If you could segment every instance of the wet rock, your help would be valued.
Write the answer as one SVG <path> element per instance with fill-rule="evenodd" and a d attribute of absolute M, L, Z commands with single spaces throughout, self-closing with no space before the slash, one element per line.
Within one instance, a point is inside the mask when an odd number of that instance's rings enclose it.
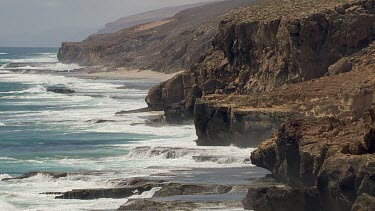
<path fill-rule="evenodd" d="M 322 209 L 320 205 L 318 192 L 313 189 L 299 189 L 287 187 L 268 187 L 266 188 L 256 188 L 250 189 L 247 195 L 243 200 L 243 204 L 245 209 L 249 210 L 260 211 L 302 211 L 300 210 L 309 211 L 318 211 Z"/>
<path fill-rule="evenodd" d="M 79 189 L 66 192 L 63 195 L 54 197 L 57 199 L 71 199 L 90 200 L 102 198 L 111 198 L 115 199 L 122 198 L 126 198 L 131 196 L 135 194 L 140 194 L 146 191 L 147 191 L 151 190 L 153 186 L 151 184 L 147 184 L 145 185 L 138 186 L 132 187 L 112 188 L 104 189 Z"/>
<path fill-rule="evenodd" d="M 72 94 L 76 92 L 77 91 L 68 88 L 62 87 L 48 87 L 47 90 L 48 92 L 52 92 L 60 94 Z"/>
<path fill-rule="evenodd" d="M 140 199 L 138 200 L 132 200 L 119 208 L 118 210 L 132 210 L 149 211 L 153 211 L 176 210 L 187 210 L 185 211 L 195 210 L 199 209 L 203 207 L 214 207 L 221 208 L 225 207 L 230 209 L 231 208 L 240 208 L 241 206 L 240 202 L 235 201 L 217 202 L 202 202 L 180 201 L 157 201 L 150 199 Z"/>
<path fill-rule="evenodd" d="M 230 192 L 232 190 L 232 186 L 216 185 L 209 185 L 189 184 L 171 183 L 164 186 L 160 190 L 155 193 L 154 197 L 161 197 L 179 195 L 192 195 L 197 194 L 201 195 L 208 194 L 221 194 Z"/>
<path fill-rule="evenodd" d="M 116 115 L 130 114 L 135 113 L 140 113 L 147 112 L 151 111 L 151 109 L 147 107 L 146 108 L 142 108 L 133 110 L 122 111 L 116 112 Z"/>
<path fill-rule="evenodd" d="M 30 178 L 39 175 L 47 176 L 53 178 L 53 179 L 57 179 L 65 177 L 69 176 L 67 175 L 69 174 L 62 172 L 29 172 L 17 177 L 9 178 L 2 179 L 2 181 L 18 180 L 23 179 Z"/>

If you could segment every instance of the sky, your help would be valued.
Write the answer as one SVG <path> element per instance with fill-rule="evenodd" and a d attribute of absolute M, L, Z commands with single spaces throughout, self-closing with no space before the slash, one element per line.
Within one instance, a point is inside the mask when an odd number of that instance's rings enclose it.
<path fill-rule="evenodd" d="M 0 46 L 5 47 L 58 47 L 62 41 L 81 41 L 89 35 L 96 32 L 107 23 L 114 21 L 122 17 L 165 7 L 195 3 L 209 0 L 0 0 Z"/>

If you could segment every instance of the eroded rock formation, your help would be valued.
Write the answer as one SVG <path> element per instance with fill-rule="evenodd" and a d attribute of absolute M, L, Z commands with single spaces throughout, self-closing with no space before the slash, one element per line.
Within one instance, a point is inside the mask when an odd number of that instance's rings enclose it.
<path fill-rule="evenodd" d="M 364 1 L 354 0 L 344 3 L 338 0 L 332 1 L 327 0 L 303 1 L 292 0 L 282 1 L 266 0 L 248 7 L 232 11 L 220 24 L 219 31 L 214 40 L 212 49 L 193 66 L 190 72 L 183 73 L 185 78 L 188 73 L 193 77 L 196 85 L 194 89 L 201 90 L 203 96 L 214 94 L 255 94 L 277 90 L 286 85 L 306 81 L 328 75 L 333 75 L 350 71 L 356 61 L 351 56 L 365 48 L 375 39 L 375 6 L 372 0 Z M 167 111 L 170 106 L 185 116 L 193 109 L 186 109 L 184 101 L 187 96 L 181 94 L 178 99 L 185 99 L 177 103 L 176 97 L 163 99 L 163 102 L 169 102 L 160 107 Z M 150 91 L 151 96 L 161 90 L 169 90 L 168 85 L 174 82 L 175 78 Z M 172 93 L 187 93 L 186 88 L 176 87 Z M 158 100 L 149 100 L 149 104 L 158 104 Z"/>
<path fill-rule="evenodd" d="M 194 116 L 199 145 L 223 145 L 254 146 L 265 139 L 276 130 L 275 135 L 259 145 L 259 149 L 252 154 L 251 159 L 255 165 L 270 170 L 274 178 L 288 185 L 287 187 L 265 187 L 249 191 L 248 197 L 244 199 L 244 207 L 256 210 L 371 210 L 375 205 L 375 172 L 374 163 L 375 124 L 374 120 L 375 56 L 375 0 L 330 1 L 326 0 L 304 1 L 278 1 L 266 0 L 252 6 L 234 11 L 221 22 L 219 32 L 214 41 L 214 48 L 209 52 L 188 72 L 183 73 L 185 77 L 189 73 L 194 79 L 196 89 L 201 90 L 202 98 L 196 97 Z M 182 101 L 161 106 L 167 113 L 170 105 L 184 111 L 186 96 L 181 96 Z M 158 88 L 167 91 L 165 84 Z"/>

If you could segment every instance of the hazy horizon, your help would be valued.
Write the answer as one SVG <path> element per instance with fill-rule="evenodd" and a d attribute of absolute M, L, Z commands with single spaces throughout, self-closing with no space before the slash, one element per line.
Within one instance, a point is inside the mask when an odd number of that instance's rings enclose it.
<path fill-rule="evenodd" d="M 207 1 L 213 0 L 140 0 L 109 0 L 105 1 L 97 0 L 30 0 L 26 1 L 22 0 L 0 0 L 0 26 L 1 30 L 0 37 L 0 47 L 59 47 L 62 41 L 81 41 L 91 34 L 95 33 L 107 23 L 114 21 L 120 18 L 161 8 Z"/>

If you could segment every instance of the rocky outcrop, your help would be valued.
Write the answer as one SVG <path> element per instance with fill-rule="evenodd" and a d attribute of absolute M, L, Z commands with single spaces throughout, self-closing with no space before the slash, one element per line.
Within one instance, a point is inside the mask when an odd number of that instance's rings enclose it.
<path fill-rule="evenodd" d="M 371 110 L 358 120 L 348 119 L 340 119 L 333 117 L 328 117 L 316 119 L 302 119 L 292 120 L 282 126 L 273 138 L 262 143 L 256 151 L 252 153 L 251 158 L 252 162 L 256 165 L 270 170 L 276 179 L 297 188 L 317 188 L 320 204 L 323 210 L 352 210 L 356 201 L 358 206 L 373 206 L 375 202 L 373 198 L 375 195 L 375 164 L 375 138 L 374 134 L 375 126 L 375 119 L 374 110 Z M 360 200 L 366 200 L 365 204 L 361 204 Z M 255 198 L 254 201 L 260 200 L 260 196 Z"/>
<path fill-rule="evenodd" d="M 18 180 L 25 179 L 37 176 L 37 175 L 41 175 L 45 176 L 50 177 L 53 179 L 56 179 L 66 177 L 68 176 L 68 174 L 64 172 L 29 172 L 22 175 L 21 176 L 8 178 L 2 179 L 2 181 Z"/>
<path fill-rule="evenodd" d="M 199 209 L 203 207 L 219 208 L 218 209 L 225 207 L 229 209 L 232 208 L 237 208 L 242 207 L 240 203 L 236 201 L 213 202 L 203 202 L 181 201 L 158 201 L 147 199 L 142 199 L 140 200 L 133 200 L 126 204 L 120 207 L 118 210 L 130 210 L 147 211 L 151 210 L 155 211 L 174 210 L 183 210 L 190 211 Z"/>
<path fill-rule="evenodd" d="M 75 90 L 70 89 L 65 87 L 48 87 L 47 90 L 47 92 L 52 92 L 60 94 L 71 94 L 75 93 Z"/>
<path fill-rule="evenodd" d="M 54 197 L 57 199 L 70 199 L 89 200 L 103 198 L 111 198 L 115 199 L 124 198 L 130 197 L 136 193 L 140 193 L 140 194 L 146 191 L 148 191 L 152 189 L 152 185 L 141 185 L 143 186 L 135 187 L 111 188 L 103 189 L 79 189 L 66 192 L 63 195 Z"/>
<path fill-rule="evenodd" d="M 316 211 L 321 210 L 319 199 L 318 195 L 316 190 L 312 189 L 302 189 L 286 187 L 267 187 L 265 188 L 251 188 L 246 196 L 243 201 L 244 208 L 248 210 L 276 211 Z"/>
<path fill-rule="evenodd" d="M 219 31 L 213 42 L 213 49 L 199 59 L 189 72 L 183 74 L 189 74 L 194 78 L 196 87 L 201 90 L 203 96 L 214 94 L 254 94 L 278 90 L 283 86 L 319 78 L 325 75 L 334 75 L 352 70 L 354 63 L 359 62 L 353 56 L 371 44 L 375 38 L 375 6 L 372 0 L 361 1 L 353 0 L 344 3 L 338 0 L 319 0 L 304 2 L 294 0 L 282 1 L 266 0 L 247 7 L 232 11 L 220 24 Z M 173 110 L 178 110 L 186 115 L 190 112 L 181 105 L 179 107 L 173 106 Z M 177 86 L 175 92 L 182 92 L 181 88 Z M 159 90 L 166 86 L 162 84 Z M 173 83 L 174 78 L 168 82 Z M 150 93 L 156 92 L 154 88 Z"/>
<path fill-rule="evenodd" d="M 107 34 L 93 35 L 81 42 L 63 42 L 59 52 L 58 57 L 60 62 L 67 63 L 77 63 L 85 66 L 92 65 L 102 65 L 114 67 L 122 67 L 140 69 L 148 69 L 161 72 L 170 73 L 189 69 L 192 64 L 212 47 L 211 43 L 215 35 L 218 31 L 218 26 L 222 15 L 239 6 L 249 5 L 254 0 L 233 0 L 231 1 L 215 2 L 185 10 L 167 19 L 135 26 L 112 34 Z"/>
<path fill-rule="evenodd" d="M 208 95 L 196 101 L 194 118 L 198 139 L 198 145 L 235 145 L 245 147 L 253 147 L 257 145 L 262 141 L 268 139 L 277 128 L 288 119 L 293 117 L 310 118 L 329 116 L 336 116 L 340 118 L 360 118 L 367 110 L 371 108 L 374 96 L 373 91 L 375 84 L 375 77 L 373 70 L 375 65 L 367 62 L 366 65 L 359 63 L 355 63 L 351 72 L 341 74 L 332 76 L 327 76 L 309 81 L 296 84 L 288 85 L 274 91 L 251 95 Z M 372 45 L 360 54 L 364 60 L 375 52 L 375 45 Z"/>
<path fill-rule="evenodd" d="M 250 109 L 231 107 L 231 105 L 216 105 L 210 101 L 198 100 L 195 105 L 194 118 L 197 136 L 198 136 L 197 144 L 205 146 L 225 146 L 234 145 L 242 147 L 255 147 L 262 141 L 271 136 L 275 129 L 289 117 L 293 116 L 295 113 L 292 111 L 280 109 Z"/>

